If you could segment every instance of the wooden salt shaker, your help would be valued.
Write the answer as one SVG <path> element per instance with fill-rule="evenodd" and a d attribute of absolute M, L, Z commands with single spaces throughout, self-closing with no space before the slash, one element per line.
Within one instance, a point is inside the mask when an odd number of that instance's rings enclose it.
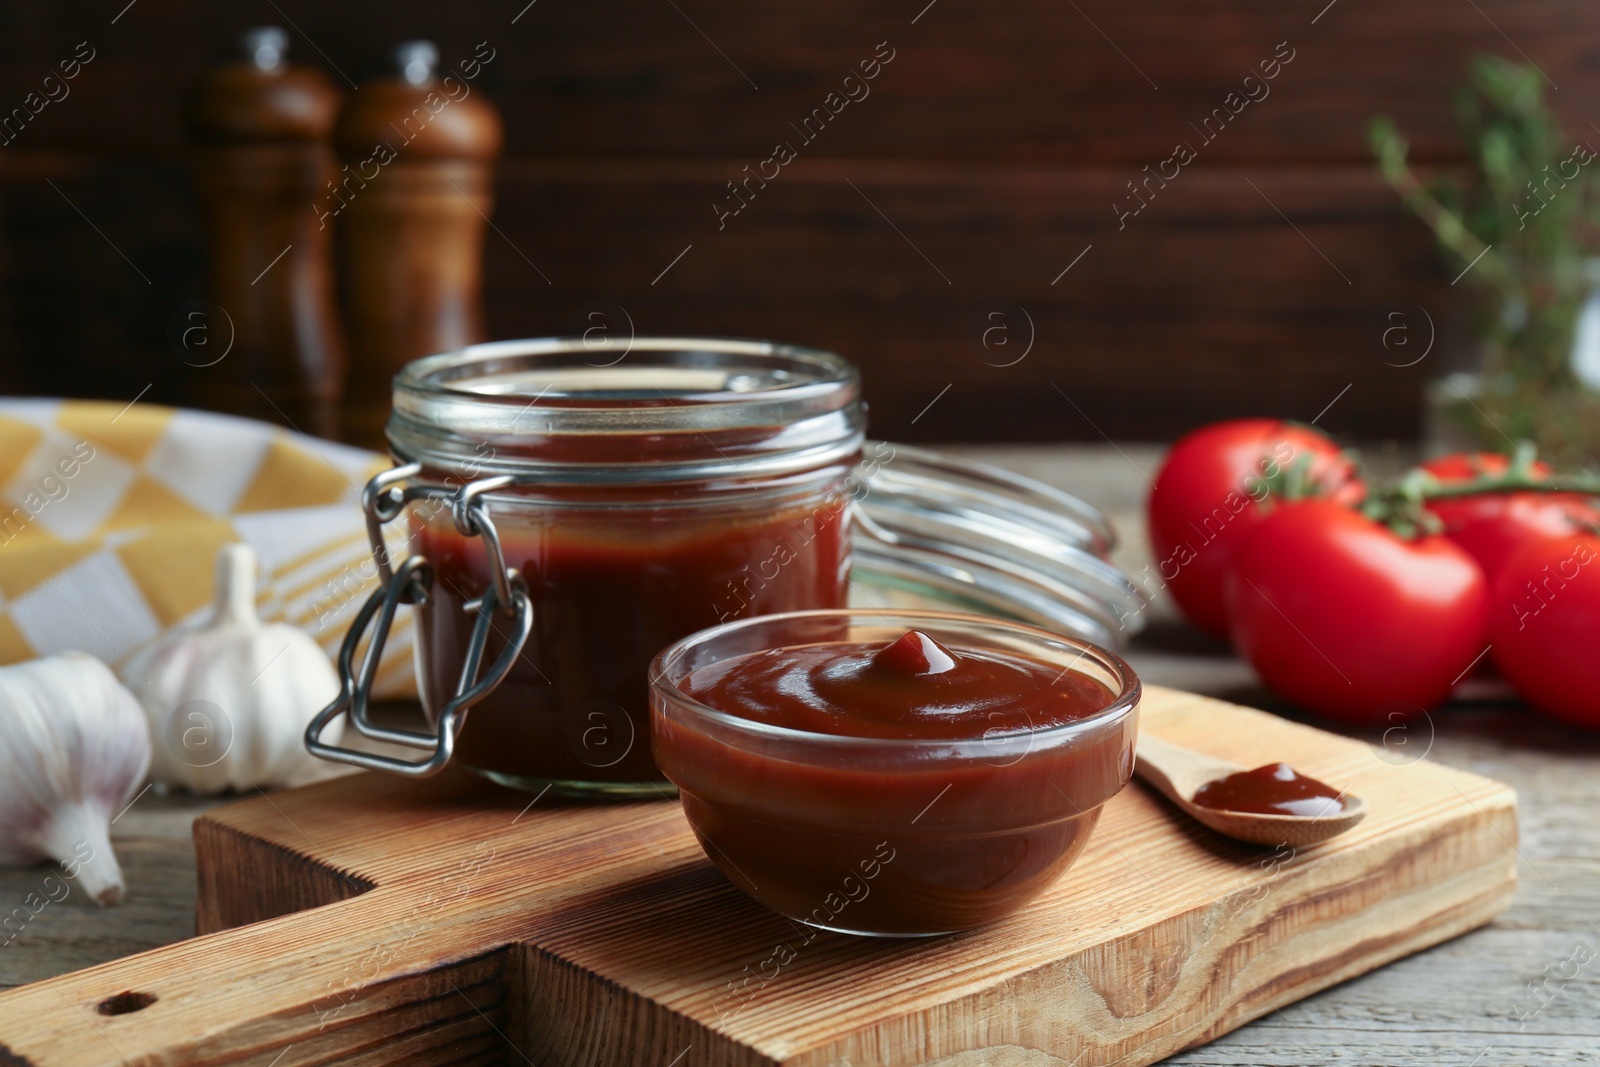
<path fill-rule="evenodd" d="M 331 232 L 313 208 L 336 172 L 329 140 L 340 105 L 340 94 L 321 72 L 285 63 L 288 35 L 278 26 L 250 29 L 243 37 L 243 58 L 208 71 L 193 89 L 188 108 L 188 126 L 197 146 L 197 179 L 208 241 L 208 293 L 217 308 L 190 314 L 176 335 L 183 339 L 179 356 L 196 368 L 193 393 L 206 407 L 288 423 L 310 434 L 335 437 L 345 361 L 334 299 Z"/>
<path fill-rule="evenodd" d="M 341 228 L 341 263 L 352 351 L 345 412 L 347 438 L 355 443 L 382 449 L 394 373 L 412 359 L 484 340 L 481 258 L 486 222 L 493 209 L 492 164 L 502 145 L 499 113 L 471 83 L 471 76 L 438 75 L 438 49 L 429 41 L 413 41 L 396 48 L 396 73 L 363 85 L 339 119 L 335 140 L 344 164 L 337 183 L 337 199 L 329 205 Z"/>

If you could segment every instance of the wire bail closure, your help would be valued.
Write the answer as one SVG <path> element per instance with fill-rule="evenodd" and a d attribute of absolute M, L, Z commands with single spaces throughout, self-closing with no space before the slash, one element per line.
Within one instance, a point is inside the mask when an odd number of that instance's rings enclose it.
<path fill-rule="evenodd" d="M 467 711 L 504 681 L 532 630 L 533 608 L 524 580 L 514 568 L 507 568 L 498 535 L 482 496 L 517 482 L 511 475 L 481 478 L 457 487 L 418 479 L 422 466 L 412 462 L 378 474 L 364 487 L 362 501 L 379 584 L 354 617 L 336 661 L 341 685 L 340 694 L 311 721 L 305 733 L 306 750 L 320 758 L 415 777 L 437 774 L 449 760 Z M 482 597 L 463 606 L 476 616 L 455 694 L 438 713 L 433 733 L 379 726 L 370 720 L 368 704 L 383 650 L 397 611 L 402 604 L 426 604 L 434 577 L 427 557 L 414 553 L 393 567 L 382 529 L 416 500 L 435 500 L 448 509 L 460 534 L 484 539 L 493 580 Z M 344 747 L 321 740 L 322 733 L 333 720 L 346 712 L 358 732 L 367 737 L 429 752 L 425 759 L 414 761 Z M 512 623 L 512 631 L 502 652 L 479 678 L 488 636 L 497 616 Z M 372 635 L 358 669 L 355 654 L 370 627 Z"/>

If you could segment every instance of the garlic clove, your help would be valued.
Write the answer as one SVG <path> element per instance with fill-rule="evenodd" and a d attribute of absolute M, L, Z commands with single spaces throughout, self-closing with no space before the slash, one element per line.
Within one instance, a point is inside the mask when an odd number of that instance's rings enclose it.
<path fill-rule="evenodd" d="M 232 626 L 246 632 L 253 632 L 261 627 L 256 608 L 256 595 L 258 560 L 256 553 L 248 544 L 237 542 L 223 545 L 217 555 L 211 626 L 214 630 Z"/>
<path fill-rule="evenodd" d="M 61 864 L 67 877 L 76 879 L 84 891 L 102 905 L 115 905 L 121 902 L 125 888 L 123 874 L 110 842 L 107 815 L 95 805 L 86 802 L 66 805 L 56 811 L 49 825 L 41 831 L 40 846 Z"/>
<path fill-rule="evenodd" d="M 155 744 L 153 779 L 203 794 L 287 784 L 317 764 L 300 742 L 306 725 L 340 691 L 337 675 L 323 650 L 308 634 L 289 624 L 262 624 L 255 613 L 256 555 L 247 544 L 225 545 L 218 553 L 215 604 L 207 621 L 199 627 L 167 634 L 141 650 L 124 669 L 123 677 L 140 697 Z"/>
<path fill-rule="evenodd" d="M 150 741 L 139 704 L 101 661 L 78 651 L 0 668 L 0 862 L 26 865 L 50 858 L 60 862 L 69 878 L 80 878 L 90 895 L 105 905 L 118 902 L 124 893 L 124 879 L 109 840 L 109 822 L 133 797 L 152 759 Z"/>

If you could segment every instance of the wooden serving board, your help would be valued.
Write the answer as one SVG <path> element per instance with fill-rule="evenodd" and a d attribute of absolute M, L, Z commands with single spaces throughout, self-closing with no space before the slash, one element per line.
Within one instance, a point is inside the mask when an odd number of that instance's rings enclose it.
<path fill-rule="evenodd" d="M 1424 762 L 1396 764 L 1364 744 L 1222 702 L 1153 687 L 1146 690 L 1143 729 L 1251 766 L 1279 759 L 1368 799 L 1369 818 L 1344 838 L 1295 853 L 1232 844 L 1191 822 L 1137 784 L 1110 802 L 1086 852 L 1060 883 L 1015 917 L 984 930 L 921 942 L 806 933 L 750 901 L 706 861 L 673 802 L 586 807 L 538 801 L 461 776 L 419 782 L 364 774 L 243 801 L 207 814 L 197 824 L 199 938 L 0 995 L 0 1064 L 85 1065 L 537 1064 L 541 1067 L 739 1067 L 746 1065 L 1142 1065 L 1208 1040 L 1298 998 L 1486 923 L 1509 903 L 1514 887 L 1515 793 L 1503 784 Z"/>

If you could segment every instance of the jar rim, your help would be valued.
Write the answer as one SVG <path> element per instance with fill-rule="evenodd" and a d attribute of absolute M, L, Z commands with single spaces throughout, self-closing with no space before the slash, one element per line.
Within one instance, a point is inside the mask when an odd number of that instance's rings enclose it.
<path fill-rule="evenodd" d="M 542 476 L 557 481 L 655 481 L 792 472 L 842 461 L 859 450 L 866 422 L 858 369 L 843 357 L 825 350 L 760 340 L 682 336 L 645 336 L 602 348 L 582 337 L 548 337 L 475 344 L 412 361 L 395 376 L 388 436 L 394 453 L 403 460 L 496 473 Z"/>
<path fill-rule="evenodd" d="M 832 351 L 759 339 L 678 335 L 633 337 L 619 357 L 579 336 L 557 336 L 477 343 L 420 358 L 404 366 L 395 377 L 395 391 L 456 395 L 491 402 L 519 403 L 528 394 L 463 388 L 449 383 L 469 378 L 469 369 L 491 366 L 497 361 L 545 355 L 607 356 L 600 362 L 583 364 L 596 372 L 618 367 L 629 354 L 692 351 L 727 355 L 786 358 L 816 368 L 816 377 L 808 382 L 790 381 L 765 389 L 702 389 L 671 396 L 670 400 L 708 403 L 728 400 L 753 401 L 780 394 L 794 395 L 797 390 L 826 391 L 859 380 L 855 366 Z M 541 394 L 541 401 L 587 407 L 605 402 L 591 389 L 580 393 L 559 391 Z"/>
<path fill-rule="evenodd" d="M 653 697 L 658 693 L 675 707 L 732 733 L 756 739 L 803 745 L 814 750 L 843 749 L 916 752 L 943 751 L 958 759 L 970 756 L 993 757 L 995 744 L 1015 740 L 1046 747 L 1121 720 L 1138 708 L 1143 686 L 1130 665 L 1117 654 L 1090 642 L 1011 620 L 963 613 L 918 609 L 841 608 L 794 611 L 747 618 L 708 627 L 671 644 L 659 652 L 648 669 Z M 932 738 L 888 738 L 824 733 L 759 722 L 713 708 L 684 692 L 673 672 L 694 648 L 755 628 L 824 619 L 873 622 L 907 628 L 925 626 L 942 630 L 989 631 L 1027 640 L 1035 647 L 1054 646 L 1078 650 L 1070 670 L 1079 659 L 1090 659 L 1119 682 L 1108 705 L 1083 718 L 1051 726 L 968 739 Z"/>

